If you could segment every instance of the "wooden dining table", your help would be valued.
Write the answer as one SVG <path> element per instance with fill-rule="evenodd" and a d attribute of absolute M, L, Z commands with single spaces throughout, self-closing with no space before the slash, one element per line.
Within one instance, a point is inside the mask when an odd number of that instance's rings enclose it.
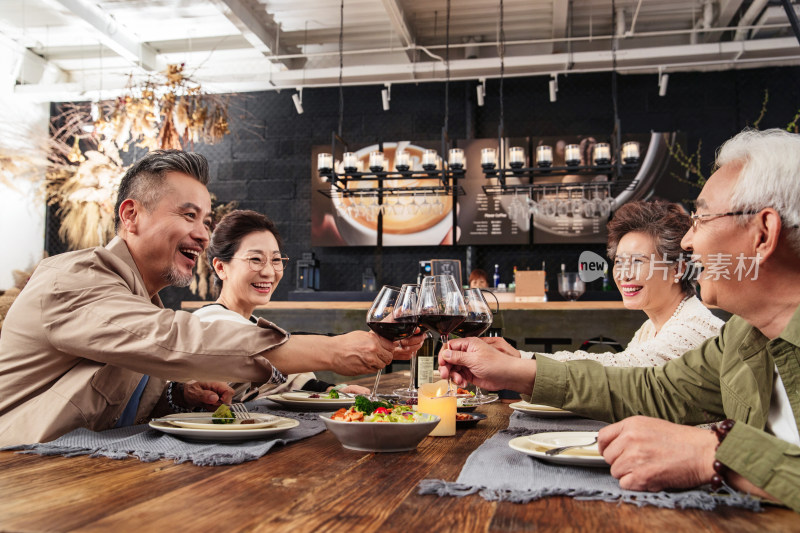
<path fill-rule="evenodd" d="M 472 428 L 459 429 L 453 437 L 426 437 L 414 451 L 398 453 L 367 453 L 344 449 L 329 431 L 273 449 L 260 459 L 230 466 L 198 466 L 166 460 L 144 462 L 132 457 L 120 460 L 86 456 L 64 457 L 0 452 L 0 530 L 18 532 L 107 531 L 202 531 L 206 532 L 275 531 L 409 532 L 420 531 L 666 531 L 755 532 L 800 531 L 800 516 L 787 508 L 767 505 L 762 513 L 725 507 L 712 511 L 686 510 L 580 500 L 567 497 L 549 497 L 523 504 L 488 501 L 476 494 L 460 497 L 442 497 L 418 494 L 418 483 L 425 479 L 456 480 L 468 456 L 496 432 L 507 427 L 511 412 L 507 400 L 479 406 L 478 411 L 488 416 Z M 407 383 L 408 371 L 385 375 L 380 389 L 387 391 Z"/>

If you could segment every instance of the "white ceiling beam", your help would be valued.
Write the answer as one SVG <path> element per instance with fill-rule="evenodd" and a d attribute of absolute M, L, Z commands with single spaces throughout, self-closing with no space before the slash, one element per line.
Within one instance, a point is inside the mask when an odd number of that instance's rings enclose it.
<path fill-rule="evenodd" d="M 398 37 L 402 46 L 407 48 L 415 44 L 416 40 L 410 29 L 404 13 L 397 0 L 383 0 L 383 4 L 393 29 L 395 33 Z M 413 51 L 409 50 L 406 54 L 409 60 L 413 60 Z"/>
<path fill-rule="evenodd" d="M 256 49 L 269 58 L 276 56 L 298 54 L 302 52 L 298 46 L 288 46 L 281 42 L 283 33 L 271 14 L 267 12 L 263 5 L 256 0 L 212 0 L 219 10 L 240 30 L 244 38 Z M 303 57 L 279 61 L 289 69 L 301 69 L 306 61 Z"/>
<path fill-rule="evenodd" d="M 76 16 L 96 30 L 99 40 L 105 45 L 121 56 L 149 71 L 161 70 L 158 64 L 156 50 L 144 43 L 140 42 L 138 38 L 113 17 L 101 9 L 97 4 L 84 0 L 56 0 Z"/>
<path fill-rule="evenodd" d="M 567 37 L 568 24 L 569 6 L 570 2 L 562 0 L 552 0 L 552 8 L 553 12 L 552 23 L 552 33 L 551 38 L 558 39 Z M 567 51 L 568 43 L 553 43 L 552 45 L 552 53 L 558 53 Z"/>
<path fill-rule="evenodd" d="M 741 42 L 730 42 L 641 48 L 616 51 L 616 67 L 619 72 L 640 73 L 658 72 L 660 66 L 670 72 L 701 70 L 723 70 L 741 68 L 755 68 L 775 65 L 800 64 L 800 54 L 795 37 L 787 37 Z M 293 71 L 269 72 L 269 65 L 261 72 L 232 63 L 226 71 L 215 71 L 215 76 L 205 76 L 201 79 L 204 89 L 219 92 L 255 91 L 298 87 L 335 87 L 338 83 L 338 67 L 331 67 Z M 611 71 L 614 57 L 610 50 L 545 55 L 505 56 L 505 75 L 510 77 Z M 445 68 L 440 62 L 425 62 L 414 65 L 382 64 L 374 65 L 363 64 L 343 67 L 343 81 L 345 85 L 381 85 L 385 83 L 409 83 L 429 81 L 445 81 Z M 80 84 L 40 84 L 17 86 L 14 92 L 39 101 L 58 100 L 84 100 L 93 97 L 98 88 Z M 451 81 L 499 77 L 499 58 L 479 58 L 450 61 Z M 125 79 L 118 77 L 103 84 L 103 96 L 108 97 L 125 90 Z M 568 62 L 573 66 L 568 70 L 564 69 Z"/>

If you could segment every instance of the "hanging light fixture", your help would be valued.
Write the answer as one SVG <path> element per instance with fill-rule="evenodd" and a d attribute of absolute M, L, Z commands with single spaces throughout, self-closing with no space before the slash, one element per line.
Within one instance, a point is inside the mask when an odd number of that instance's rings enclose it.
<path fill-rule="evenodd" d="M 551 74 L 552 79 L 549 82 L 549 96 L 550 102 L 556 102 L 557 98 L 558 87 L 557 74 Z"/>
<path fill-rule="evenodd" d="M 390 109 L 391 91 L 391 84 L 387 83 L 384 88 L 381 92 L 382 102 L 382 106 L 384 111 L 388 111 Z"/>
<path fill-rule="evenodd" d="M 667 73 L 662 73 L 662 67 L 659 67 L 659 76 L 658 80 L 659 94 L 660 97 L 664 97 L 666 95 L 669 76 Z"/>
<path fill-rule="evenodd" d="M 477 99 L 477 105 L 483 108 L 484 104 L 485 92 L 486 88 L 485 84 L 486 82 L 485 78 L 480 78 L 479 83 L 476 87 Z"/>
<path fill-rule="evenodd" d="M 298 114 L 304 114 L 302 95 L 303 88 L 301 87 L 297 89 L 297 92 L 292 95 L 292 99 L 294 103 L 296 110 Z"/>

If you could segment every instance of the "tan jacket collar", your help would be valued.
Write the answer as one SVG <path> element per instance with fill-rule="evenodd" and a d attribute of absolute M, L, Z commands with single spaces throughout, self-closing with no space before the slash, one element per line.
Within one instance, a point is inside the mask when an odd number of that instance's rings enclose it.
<path fill-rule="evenodd" d="M 120 236 L 116 236 L 106 245 L 106 249 L 121 260 L 130 267 L 135 279 L 135 283 L 132 289 L 136 294 L 147 297 L 149 296 L 146 289 L 143 278 L 127 246 L 127 243 Z M 158 294 L 156 294 L 150 299 L 152 303 L 160 308 L 165 308 Z"/>

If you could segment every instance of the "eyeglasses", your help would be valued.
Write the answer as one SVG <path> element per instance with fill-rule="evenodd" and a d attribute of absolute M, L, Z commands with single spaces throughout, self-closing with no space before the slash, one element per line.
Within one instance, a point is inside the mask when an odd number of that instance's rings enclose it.
<path fill-rule="evenodd" d="M 711 219 L 731 216 L 748 215 L 753 215 L 758 213 L 760 211 L 738 211 L 734 212 L 731 212 L 715 214 L 698 214 L 695 212 L 691 212 L 689 216 L 692 221 L 692 227 L 695 231 L 700 221 L 705 220 Z"/>
<path fill-rule="evenodd" d="M 290 258 L 286 257 L 277 257 L 267 258 L 261 255 L 254 255 L 246 257 L 234 257 L 232 258 L 247 261 L 249 266 L 252 271 L 257 272 L 261 271 L 268 262 L 276 273 L 284 270 Z"/>

